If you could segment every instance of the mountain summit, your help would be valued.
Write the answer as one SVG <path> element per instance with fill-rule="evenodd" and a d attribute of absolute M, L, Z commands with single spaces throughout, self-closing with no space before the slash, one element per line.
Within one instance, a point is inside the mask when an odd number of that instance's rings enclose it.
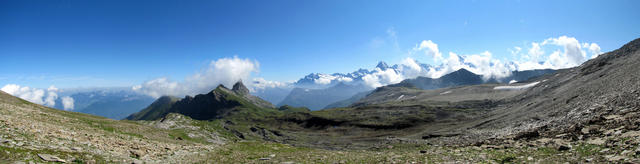
<path fill-rule="evenodd" d="M 243 95 L 248 95 L 250 91 L 249 90 L 242 82 L 243 81 L 240 81 L 236 82 L 233 86 L 232 91 L 236 93 L 236 94 Z"/>
<path fill-rule="evenodd" d="M 388 64 L 386 62 L 382 61 L 381 61 L 377 64 L 376 68 L 380 68 L 381 70 L 385 70 L 389 68 Z"/>
<path fill-rule="evenodd" d="M 242 109 L 254 109 L 275 108 L 272 104 L 255 96 L 249 94 L 249 90 L 240 82 L 237 82 L 231 90 L 220 84 L 217 88 L 206 94 L 199 94 L 194 97 L 186 96 L 182 99 L 174 100 L 170 97 L 164 96 L 160 98 L 148 107 L 137 113 L 131 115 L 126 119 L 133 120 L 155 120 L 163 117 L 170 113 L 179 113 L 190 117 L 194 119 L 202 120 L 206 120 L 218 118 L 225 116 Z"/>

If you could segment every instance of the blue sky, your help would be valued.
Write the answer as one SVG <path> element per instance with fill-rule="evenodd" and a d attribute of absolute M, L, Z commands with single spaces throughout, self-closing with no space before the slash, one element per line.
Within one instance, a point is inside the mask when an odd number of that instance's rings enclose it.
<path fill-rule="evenodd" d="M 604 52 L 615 49 L 640 36 L 640 11 L 636 9 L 640 1 L 396 1 L 339 1 L 149 1 L 109 0 L 101 1 L 45 0 L 40 1 L 6 0 L 0 2 L 0 85 L 13 84 L 43 88 L 54 85 L 60 88 L 87 87 L 133 86 L 162 76 L 179 81 L 199 71 L 213 60 L 235 56 L 257 61 L 260 71 L 252 76 L 279 81 L 291 81 L 313 72 L 327 73 L 355 71 L 359 68 L 373 68 L 378 61 L 397 63 L 409 56 L 421 62 L 436 64 L 427 56 L 406 53 L 423 40 L 431 40 L 437 44 L 442 53 L 474 54 L 489 51 L 498 59 L 510 60 L 515 57 L 508 51 L 515 46 L 526 47 L 532 42 L 539 42 L 552 37 L 567 36 L 577 38 L 580 42 L 597 43 Z"/>

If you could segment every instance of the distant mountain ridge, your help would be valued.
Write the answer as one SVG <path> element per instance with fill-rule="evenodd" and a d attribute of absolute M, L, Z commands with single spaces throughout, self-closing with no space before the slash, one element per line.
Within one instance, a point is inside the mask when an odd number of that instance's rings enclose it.
<path fill-rule="evenodd" d="M 475 74 L 465 69 L 460 69 L 436 79 L 425 77 L 419 77 L 412 79 L 406 79 L 399 83 L 390 85 L 383 87 L 413 87 L 425 90 L 429 90 L 436 89 L 467 85 L 473 85 L 489 83 L 498 83 L 501 81 L 509 81 L 513 80 L 518 81 L 525 81 L 531 78 L 555 72 L 555 70 L 549 69 L 538 70 L 518 71 L 512 72 L 511 76 L 499 79 L 492 79 L 484 80 L 481 75 Z M 352 105 L 373 92 L 371 90 L 355 94 L 351 97 L 340 101 L 334 102 L 326 106 L 325 109 L 331 108 L 346 107 Z"/>
<path fill-rule="evenodd" d="M 330 74 L 322 73 L 311 73 L 301 78 L 294 82 L 287 84 L 286 87 L 277 87 L 255 88 L 252 93 L 274 104 L 284 105 L 288 103 L 302 105 L 311 103 L 295 103 L 290 100 L 291 93 L 295 92 L 294 95 L 299 95 L 301 89 L 311 89 L 315 91 L 332 87 L 338 84 L 343 83 L 354 86 L 363 85 L 369 86 L 371 91 L 375 87 L 393 84 L 395 82 L 415 78 L 419 81 L 423 78 L 433 78 L 432 76 L 439 78 L 441 73 L 445 73 L 447 69 L 445 65 L 435 66 L 414 61 L 414 65 L 408 64 L 398 64 L 390 65 L 383 61 L 379 61 L 373 69 L 361 69 L 348 73 L 334 73 Z M 507 64 L 517 70 L 508 72 L 512 74 L 497 75 L 489 74 L 490 75 L 476 74 L 469 78 L 473 78 L 477 75 L 489 82 L 496 82 L 507 83 L 513 80 L 518 81 L 523 81 L 530 77 L 537 76 L 554 71 L 550 69 L 518 71 L 518 64 L 512 62 Z M 461 68 L 469 68 L 467 73 L 473 73 L 474 70 L 479 71 L 478 67 L 472 63 L 467 61 L 466 56 L 456 56 L 464 67 Z M 379 82 L 375 80 L 379 79 L 388 79 L 393 78 L 396 79 Z M 327 105 L 334 102 L 323 102 L 322 104 Z M 438 86 L 428 87 L 423 88 L 442 88 Z M 347 93 L 352 97 L 356 93 Z M 314 107 L 310 109 L 318 109 L 323 107 Z M 394 74 L 393 76 L 387 77 L 390 74 Z M 452 73 L 448 72 L 442 76 Z M 476 82 L 471 84 L 480 84 Z M 297 90 L 293 89 L 301 88 Z"/>
<path fill-rule="evenodd" d="M 314 89 L 298 88 L 294 88 L 291 92 L 283 101 L 278 104 L 278 106 L 287 105 L 295 107 L 306 107 L 312 110 L 318 110 L 322 109 L 328 105 L 335 102 L 346 99 L 358 93 L 369 90 L 374 89 L 361 84 L 349 85 L 344 83 L 341 83 L 325 89 Z"/>
<path fill-rule="evenodd" d="M 136 112 L 152 103 L 155 99 L 152 97 L 132 91 L 127 88 L 116 88 L 112 89 L 108 88 L 98 88 L 100 89 L 95 89 L 80 91 L 71 91 L 71 93 L 61 93 L 73 98 L 75 107 L 72 111 L 96 115 L 118 120 L 126 117 L 131 114 Z M 62 102 L 59 98 L 53 108 L 63 109 Z"/>
<path fill-rule="evenodd" d="M 255 96 L 249 94 L 249 90 L 241 82 L 237 82 L 231 90 L 220 84 L 217 88 L 206 94 L 200 94 L 193 97 L 189 96 L 185 96 L 185 98 L 179 99 L 173 97 L 165 96 L 162 97 L 157 100 L 148 107 L 137 113 L 135 113 L 126 118 L 129 120 L 155 120 L 163 117 L 170 113 L 178 113 L 199 120 L 207 120 L 220 118 L 242 108 L 260 109 L 265 108 L 275 108 L 272 104 Z"/>
<path fill-rule="evenodd" d="M 479 75 L 473 73 L 465 69 L 461 69 L 445 75 L 439 78 L 418 77 L 413 79 L 407 79 L 397 84 L 388 85 L 391 87 L 396 87 L 401 86 L 410 87 L 414 87 L 426 90 L 443 88 L 455 86 L 468 85 L 473 85 L 487 83 L 493 83 L 508 82 L 512 80 L 519 81 L 525 81 L 531 78 L 539 76 L 546 74 L 555 72 L 555 70 L 549 69 L 538 70 L 516 71 L 512 72 L 511 76 L 503 78 L 497 79 L 493 78 L 485 80 Z"/>

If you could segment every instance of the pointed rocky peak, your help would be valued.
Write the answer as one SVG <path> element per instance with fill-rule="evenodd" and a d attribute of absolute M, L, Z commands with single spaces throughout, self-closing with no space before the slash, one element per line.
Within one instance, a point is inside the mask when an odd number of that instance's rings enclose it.
<path fill-rule="evenodd" d="M 382 61 L 380 61 L 377 65 L 376 67 L 382 69 L 380 70 L 385 70 L 389 68 L 389 67 L 386 62 Z"/>
<path fill-rule="evenodd" d="M 233 90 L 236 94 L 243 95 L 248 95 L 249 93 L 249 89 L 241 82 L 243 81 L 239 81 L 237 82 L 233 85 L 232 92 Z"/>
<path fill-rule="evenodd" d="M 467 77 L 480 76 L 466 69 L 462 68 L 458 70 L 445 75 L 442 77 Z"/>

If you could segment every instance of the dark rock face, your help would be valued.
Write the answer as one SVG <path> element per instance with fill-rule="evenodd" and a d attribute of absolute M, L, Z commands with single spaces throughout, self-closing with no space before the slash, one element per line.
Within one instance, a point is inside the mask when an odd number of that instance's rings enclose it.
<path fill-rule="evenodd" d="M 225 94 L 218 91 L 222 89 L 217 89 L 204 95 L 197 95 L 192 99 L 183 99 L 175 103 L 172 107 L 169 112 L 179 113 L 190 117 L 194 119 L 203 120 L 207 120 L 219 117 L 223 115 L 227 112 L 234 107 L 242 105 L 239 101 L 231 99 Z"/>
<path fill-rule="evenodd" d="M 237 107 L 260 108 L 275 108 L 272 104 L 259 98 L 249 94 L 249 91 L 240 81 L 234 85 L 232 90 L 230 90 L 224 86 L 220 85 L 212 91 L 206 94 L 199 94 L 194 97 L 188 96 L 182 99 L 171 102 L 169 97 L 163 96 L 147 108 L 140 112 L 132 115 L 126 118 L 132 120 L 155 120 L 163 117 L 170 113 L 177 113 L 185 115 L 197 120 L 209 120 L 223 117 L 231 112 L 236 111 Z"/>
<path fill-rule="evenodd" d="M 233 90 L 236 94 L 243 95 L 248 95 L 249 93 L 249 89 L 244 85 L 243 84 L 241 81 L 238 82 L 233 85 L 232 92 Z"/>

